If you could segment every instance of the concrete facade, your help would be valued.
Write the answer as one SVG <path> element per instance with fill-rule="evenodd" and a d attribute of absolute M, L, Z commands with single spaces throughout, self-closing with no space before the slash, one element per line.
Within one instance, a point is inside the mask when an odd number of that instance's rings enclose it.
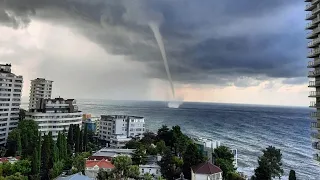
<path fill-rule="evenodd" d="M 37 108 L 37 102 L 41 99 L 50 99 L 51 97 L 52 89 L 52 85 L 53 81 L 44 79 L 45 78 L 37 78 L 33 80 L 31 80 L 30 94 L 29 99 L 29 110 L 33 111 L 32 110 Z"/>
<path fill-rule="evenodd" d="M 21 97 L 23 82 L 23 78 L 22 76 L 18 76 L 12 73 L 11 70 L 11 64 L 0 64 L 0 145 L 4 145 L 7 141 L 8 135 L 10 131 L 17 127 L 19 120 L 19 114 L 21 101 Z"/>
<path fill-rule="evenodd" d="M 313 121 L 311 125 L 312 129 L 311 135 L 312 139 L 312 145 L 315 150 L 315 154 L 314 155 L 315 159 L 319 159 L 320 151 L 320 143 L 319 141 L 320 137 L 319 133 L 320 127 L 320 0 L 305 0 L 306 4 L 305 10 L 308 12 L 306 16 L 306 20 L 310 20 L 306 26 L 306 30 L 308 30 L 307 39 L 309 39 L 308 48 L 310 48 L 309 52 L 307 56 L 312 60 L 308 62 L 308 68 L 312 68 L 311 69 L 308 74 L 308 77 L 312 79 L 309 82 L 309 87 L 314 89 L 309 93 L 309 97 L 315 99 L 310 102 L 310 107 L 315 109 L 315 111 L 311 113 L 311 117 Z"/>

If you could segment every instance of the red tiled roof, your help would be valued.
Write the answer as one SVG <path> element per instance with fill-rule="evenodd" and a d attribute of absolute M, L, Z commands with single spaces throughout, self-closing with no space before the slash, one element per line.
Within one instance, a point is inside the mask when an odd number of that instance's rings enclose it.
<path fill-rule="evenodd" d="M 105 159 L 101 159 L 103 160 L 87 160 L 86 163 L 86 167 L 91 167 L 98 166 L 99 168 L 112 169 L 114 168 L 114 165 L 109 161 Z"/>
<path fill-rule="evenodd" d="M 216 166 L 209 162 L 204 162 L 206 163 L 202 163 L 196 166 L 193 166 L 192 169 L 194 173 L 199 174 L 214 174 L 222 172 L 222 170 L 217 166 Z"/>

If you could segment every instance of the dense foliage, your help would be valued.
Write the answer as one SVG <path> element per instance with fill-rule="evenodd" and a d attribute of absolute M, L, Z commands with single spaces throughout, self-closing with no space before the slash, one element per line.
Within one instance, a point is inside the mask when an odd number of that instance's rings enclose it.
<path fill-rule="evenodd" d="M 72 168 L 73 172 L 77 172 L 84 171 L 85 162 L 85 158 L 91 154 L 83 151 L 88 149 L 88 138 L 83 137 L 88 137 L 86 127 L 82 131 L 78 125 L 70 125 L 68 133 L 67 135 L 65 130 L 63 133 L 58 133 L 55 142 L 52 133 L 41 135 L 38 131 L 38 126 L 36 122 L 32 120 L 20 120 L 18 126 L 18 127 L 9 133 L 7 147 L 5 152 L 7 156 L 21 156 L 22 160 L 10 166 L 10 163 L 5 163 L 0 166 L 0 177 L 7 179 L 22 178 L 26 177 L 32 179 L 52 179 L 60 175 L 63 170 L 68 170 Z M 24 117 L 23 113 L 21 117 Z"/>
<path fill-rule="evenodd" d="M 290 170 L 289 176 L 289 180 L 296 180 L 296 175 L 294 170 Z"/>
<path fill-rule="evenodd" d="M 214 149 L 214 163 L 215 165 L 220 167 L 223 172 L 223 178 L 226 179 L 231 179 L 234 175 L 235 177 L 234 173 L 236 172 L 236 168 L 235 168 L 233 163 L 234 159 L 234 156 L 229 148 L 225 146 L 220 146 Z"/>
<path fill-rule="evenodd" d="M 276 149 L 275 147 L 271 146 L 269 146 L 269 147 L 264 150 L 263 149 L 263 154 L 262 156 L 258 158 L 258 166 L 255 170 L 255 174 L 252 178 L 252 179 L 261 180 L 270 180 L 273 178 L 277 177 L 281 178 L 281 176 L 283 173 L 282 164 L 281 159 L 282 161 L 282 155 L 280 149 Z"/>
<path fill-rule="evenodd" d="M 122 179 L 126 179 L 131 178 L 138 179 L 140 174 L 138 166 L 132 164 L 132 161 L 130 157 L 126 156 L 118 156 L 114 158 L 113 157 L 112 162 L 115 167 L 112 171 L 108 172 L 104 171 L 101 169 L 99 171 L 97 177 L 98 180 L 105 180 Z"/>

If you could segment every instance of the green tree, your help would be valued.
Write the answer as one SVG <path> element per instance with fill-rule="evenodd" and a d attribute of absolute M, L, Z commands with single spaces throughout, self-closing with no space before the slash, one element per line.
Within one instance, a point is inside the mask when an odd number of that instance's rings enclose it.
<path fill-rule="evenodd" d="M 159 140 L 163 140 L 165 142 L 166 146 L 172 147 L 173 146 L 172 141 L 172 131 L 170 131 L 170 129 L 165 125 L 163 125 L 159 130 L 158 128 L 157 139 Z"/>
<path fill-rule="evenodd" d="M 53 165 L 54 163 L 59 161 L 60 159 L 58 146 L 57 148 L 56 144 L 52 145 L 54 146 L 53 151 L 53 157 L 52 155 L 53 159 L 52 163 L 53 161 Z"/>
<path fill-rule="evenodd" d="M 112 163 L 115 167 L 116 180 L 117 179 L 127 178 L 129 175 L 129 166 L 132 165 L 132 161 L 130 157 L 126 156 L 118 156 L 112 159 Z"/>
<path fill-rule="evenodd" d="M 80 152 L 80 130 L 79 126 L 75 126 L 75 152 L 78 153 Z"/>
<path fill-rule="evenodd" d="M 2 176 L 4 176 L 4 177 L 12 175 L 14 173 L 12 164 L 8 162 L 4 162 L 6 163 L 2 163 L 1 166 L 2 172 Z"/>
<path fill-rule="evenodd" d="M 235 172 L 236 168 L 235 168 L 233 163 L 234 159 L 234 156 L 232 152 L 228 147 L 224 146 L 220 146 L 216 148 L 215 147 L 213 156 L 214 160 L 214 164 L 220 167 L 223 172 L 223 178 L 227 178 L 228 174 L 233 173 Z"/>
<path fill-rule="evenodd" d="M 73 134 L 74 136 L 74 132 L 73 128 L 74 130 L 74 125 L 72 124 L 70 124 L 68 132 L 67 141 L 69 146 L 70 144 L 71 149 L 73 149 L 74 143 L 74 139 Z"/>
<path fill-rule="evenodd" d="M 73 165 L 75 172 L 83 172 L 85 168 L 85 162 L 86 160 L 84 159 L 90 156 L 90 153 L 86 152 L 84 152 L 82 153 L 77 154 L 73 160 Z"/>
<path fill-rule="evenodd" d="M 276 149 L 275 147 L 271 146 L 269 146 L 269 147 L 264 150 L 263 149 L 263 154 L 258 160 L 258 166 L 255 170 L 255 174 L 253 178 L 261 180 L 270 180 L 273 178 L 277 177 L 281 178 L 281 176 L 283 173 L 282 164 L 281 159 L 282 161 L 282 155 L 280 149 Z"/>
<path fill-rule="evenodd" d="M 133 139 L 131 140 L 130 141 L 126 143 L 125 148 L 128 149 L 135 149 L 143 145 L 142 144 L 142 143 L 136 140 Z"/>
<path fill-rule="evenodd" d="M 163 154 L 167 147 L 166 146 L 165 142 L 162 140 L 160 140 L 160 141 L 156 143 L 157 154 L 158 152 L 161 156 Z"/>
<path fill-rule="evenodd" d="M 7 143 L 6 149 L 7 147 L 6 156 L 15 156 L 17 155 L 18 147 L 18 140 L 20 137 L 20 144 L 21 142 L 20 130 L 17 128 L 13 130 L 9 133 Z"/>
<path fill-rule="evenodd" d="M 83 132 L 81 129 L 80 134 L 80 136 L 79 139 L 80 137 L 79 142 L 79 152 L 83 152 Z"/>
<path fill-rule="evenodd" d="M 33 152 L 32 161 L 31 160 L 32 164 L 32 174 L 35 175 L 39 174 L 40 173 L 39 169 L 40 171 L 39 167 L 40 165 L 38 152 L 37 147 L 35 147 Z"/>
<path fill-rule="evenodd" d="M 51 153 L 49 137 L 48 135 L 44 135 L 43 138 L 41 149 L 41 177 L 44 179 L 49 179 L 49 170 L 52 168 L 50 164 L 50 157 Z"/>
<path fill-rule="evenodd" d="M 171 149 L 166 149 L 164 153 L 160 162 L 159 163 L 161 173 L 165 179 L 174 179 L 174 178 L 179 176 L 181 172 L 180 170 L 176 165 L 173 158 L 175 158 L 170 150 Z"/>
<path fill-rule="evenodd" d="M 38 154 L 38 159 L 37 159 L 39 164 L 38 165 L 38 171 L 40 174 L 41 164 L 41 160 L 42 162 L 41 155 L 42 143 L 42 139 L 40 131 L 38 134 L 38 138 L 37 147 L 36 145 Z"/>
<path fill-rule="evenodd" d="M 134 165 L 141 165 L 146 163 L 147 158 L 144 147 L 142 146 L 138 147 L 138 148 L 134 150 L 132 157 L 132 161 Z"/>
<path fill-rule="evenodd" d="M 191 174 L 190 169 L 191 167 L 199 164 L 205 161 L 205 158 L 198 148 L 194 143 L 190 143 L 192 144 L 189 144 L 184 154 L 183 155 L 183 162 L 184 160 L 183 169 L 183 173 L 186 179 L 191 179 Z"/>
<path fill-rule="evenodd" d="M 61 150 L 62 148 L 61 153 L 61 157 L 64 161 L 67 157 L 67 140 L 65 135 L 63 133 L 61 136 Z"/>
<path fill-rule="evenodd" d="M 245 180 L 245 179 L 241 177 L 238 173 L 234 172 L 228 174 L 226 179 L 229 180 Z"/>
<path fill-rule="evenodd" d="M 21 140 L 21 136 L 20 131 L 17 135 L 17 154 L 18 156 L 22 156 L 22 147 Z"/>
<path fill-rule="evenodd" d="M 96 179 L 99 180 L 108 180 L 110 175 L 109 174 L 108 172 L 103 170 L 103 169 L 100 168 L 97 175 Z"/>
<path fill-rule="evenodd" d="M 138 179 L 140 174 L 139 167 L 140 166 L 134 165 L 130 165 L 128 169 L 128 176 L 129 178 Z"/>
<path fill-rule="evenodd" d="M 149 146 L 154 143 L 155 143 L 155 142 L 157 139 L 157 135 L 152 132 L 146 132 L 143 134 L 143 138 L 139 141 L 145 146 Z"/>
<path fill-rule="evenodd" d="M 33 149 L 37 144 L 38 138 L 38 124 L 33 120 L 22 120 L 24 121 L 20 121 L 17 128 L 18 130 L 19 128 L 21 136 L 22 152 L 22 156 L 26 158 L 29 157 L 31 158 Z"/>
<path fill-rule="evenodd" d="M 20 160 L 18 161 L 12 165 L 12 168 L 13 172 L 18 172 L 25 176 L 28 176 L 31 172 L 31 161 L 27 160 Z"/>
<path fill-rule="evenodd" d="M 21 173 L 17 172 L 13 175 L 8 176 L 4 179 L 7 180 L 28 180 L 28 177 L 27 176 L 23 176 Z"/>
<path fill-rule="evenodd" d="M 177 156 L 181 156 L 185 151 L 187 147 L 190 143 L 192 143 L 191 139 L 182 133 L 180 127 L 178 126 L 173 126 L 172 129 L 172 140 L 174 152 Z"/>
<path fill-rule="evenodd" d="M 88 141 L 88 132 L 87 127 L 88 129 L 87 124 L 85 124 L 83 136 L 83 151 L 86 152 L 87 151 Z"/>
<path fill-rule="evenodd" d="M 26 110 L 25 110 L 21 108 L 19 112 L 19 121 L 21 121 L 25 119 L 26 114 Z"/>
<path fill-rule="evenodd" d="M 289 180 L 296 180 L 296 174 L 294 170 L 290 170 L 289 176 Z"/>
<path fill-rule="evenodd" d="M 151 145 L 149 146 L 148 146 L 146 150 L 146 154 L 151 155 L 157 155 L 158 151 L 159 150 L 155 149 L 157 148 L 152 145 Z"/>
<path fill-rule="evenodd" d="M 146 180 L 153 180 L 154 179 L 152 175 L 148 173 L 146 173 L 143 175 L 143 179 Z"/>
<path fill-rule="evenodd" d="M 50 178 L 53 179 L 59 176 L 62 172 L 64 167 L 64 163 L 62 161 L 58 161 L 54 163 L 52 170 L 50 174 Z"/>

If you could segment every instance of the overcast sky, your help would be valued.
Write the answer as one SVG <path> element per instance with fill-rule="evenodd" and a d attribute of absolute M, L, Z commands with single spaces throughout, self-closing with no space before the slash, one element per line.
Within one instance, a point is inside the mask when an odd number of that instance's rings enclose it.
<path fill-rule="evenodd" d="M 24 76 L 23 96 L 28 98 L 30 80 L 39 77 L 54 80 L 53 95 L 69 98 L 136 100 L 171 100 L 171 93 L 160 51 L 148 23 L 156 23 L 159 27 L 162 35 L 175 88 L 178 99 L 188 101 L 239 103 L 305 106 L 309 105 L 307 82 L 307 52 L 305 36 L 305 2 L 297 0 L 270 0 L 266 1 L 248 0 L 203 0 L 199 1 L 181 0 L 54 0 L 0 0 L 0 63 L 12 63 L 14 73 Z"/>

